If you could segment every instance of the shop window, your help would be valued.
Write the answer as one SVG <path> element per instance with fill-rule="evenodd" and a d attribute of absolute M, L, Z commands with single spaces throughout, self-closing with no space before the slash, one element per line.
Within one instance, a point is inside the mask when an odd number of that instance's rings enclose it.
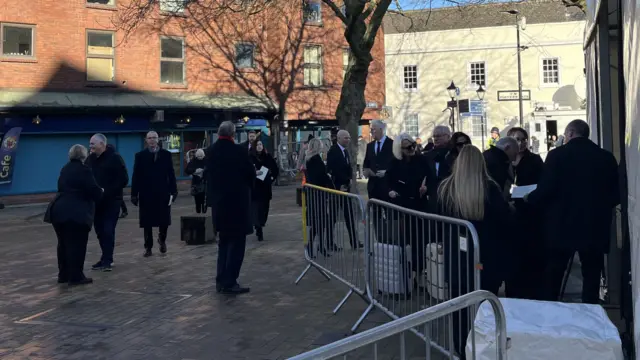
<path fill-rule="evenodd" d="M 14 24 L 1 24 L 1 30 L 2 40 L 0 43 L 0 47 L 2 50 L 2 56 L 11 57 L 29 58 L 34 57 L 34 39 L 35 27 L 30 25 Z"/>
<path fill-rule="evenodd" d="M 235 45 L 235 63 L 238 68 L 254 68 L 255 66 L 254 61 L 255 45 L 250 43 L 239 43 Z"/>
<path fill-rule="evenodd" d="M 87 80 L 89 81 L 110 82 L 114 80 L 114 62 L 115 58 L 114 41 L 114 33 L 105 31 L 87 31 Z"/>
<path fill-rule="evenodd" d="M 195 152 L 197 149 L 201 149 L 205 150 L 208 145 L 207 132 L 205 131 L 190 131 L 188 132 L 183 132 L 183 140 L 184 162 L 184 166 L 186 169 L 186 164 L 195 156 Z"/>
<path fill-rule="evenodd" d="M 181 176 L 182 173 L 181 168 L 181 150 L 182 138 L 181 133 L 177 132 L 159 132 L 159 145 L 164 149 L 168 150 L 172 155 L 172 159 L 174 172 L 177 176 Z"/>

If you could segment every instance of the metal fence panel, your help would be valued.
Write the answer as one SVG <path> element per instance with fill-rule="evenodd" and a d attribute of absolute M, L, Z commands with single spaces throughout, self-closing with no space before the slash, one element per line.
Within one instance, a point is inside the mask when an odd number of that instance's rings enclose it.
<path fill-rule="evenodd" d="M 499 299 L 493 294 L 487 291 L 480 290 L 468 293 L 390 322 L 366 331 L 307 352 L 288 359 L 291 360 L 314 360 L 331 359 L 339 357 L 346 359 L 383 359 L 391 358 L 404 360 L 416 357 L 407 349 L 405 336 L 406 332 L 418 328 L 422 328 L 426 336 L 427 342 L 424 353 L 419 356 L 431 360 L 431 350 L 428 345 L 429 341 L 430 324 L 464 310 L 470 311 L 477 308 L 484 301 L 489 301 L 493 309 L 496 327 L 496 360 L 507 360 L 507 339 L 505 314 Z M 399 336 L 399 349 L 386 345 L 379 345 L 397 335 Z M 476 347 L 472 345 L 471 357 L 466 359 L 476 360 Z M 469 334 L 475 340 L 475 330 Z M 450 354 L 450 358 L 454 358 L 454 354 Z"/>

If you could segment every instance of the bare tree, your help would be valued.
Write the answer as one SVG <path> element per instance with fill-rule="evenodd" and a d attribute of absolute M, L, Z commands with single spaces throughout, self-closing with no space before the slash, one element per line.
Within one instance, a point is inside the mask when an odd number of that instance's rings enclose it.
<path fill-rule="evenodd" d="M 276 149 L 280 142 L 279 135 L 282 122 L 296 92 L 307 89 L 303 82 L 304 60 L 304 44 L 309 43 L 319 43 L 331 29 L 318 28 L 310 32 L 302 19 L 301 5 L 300 1 L 272 0 L 210 0 L 188 1 L 185 10 L 181 8 L 185 0 L 176 0 L 180 11 L 160 11 L 160 0 L 133 0 L 121 8 L 113 22 L 117 28 L 124 30 L 128 37 L 136 33 L 175 36 L 178 32 L 186 37 L 185 48 L 198 57 L 199 63 L 196 83 L 202 88 L 193 90 L 207 93 L 224 92 L 236 92 L 250 95 L 277 116 L 270 120 L 273 141 Z M 318 103 L 328 96 L 329 90 L 338 88 L 339 84 L 326 83 L 323 87 L 314 89 L 314 97 L 295 97 L 295 111 L 298 116 L 313 116 Z M 342 44 L 326 44 L 324 52 L 331 52 L 342 48 Z"/>

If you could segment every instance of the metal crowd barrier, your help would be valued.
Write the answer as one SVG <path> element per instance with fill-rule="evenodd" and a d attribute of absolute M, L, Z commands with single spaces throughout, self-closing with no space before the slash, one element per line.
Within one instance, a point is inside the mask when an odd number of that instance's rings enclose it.
<path fill-rule="evenodd" d="M 369 266 L 368 285 L 374 296 L 371 300 L 371 304 L 392 318 L 396 319 L 442 303 L 475 290 L 480 290 L 480 271 L 482 267 L 477 233 L 473 225 L 467 221 L 416 211 L 372 198 L 367 204 L 369 241 Z M 472 324 L 475 312 L 460 311 L 448 319 L 440 319 L 432 324 L 430 329 L 432 346 L 446 355 L 450 355 L 458 339 L 463 338 L 465 328 L 469 328 Z M 414 333 L 424 339 L 427 335 L 414 328 Z"/>
<path fill-rule="evenodd" d="M 349 290 L 332 312 L 337 313 L 340 309 L 354 293 L 370 304 L 371 295 L 367 288 L 367 268 L 366 254 L 370 252 L 365 248 L 367 244 L 366 221 L 367 215 L 364 202 L 361 197 L 350 193 L 319 187 L 307 183 L 303 188 L 302 204 L 303 212 L 303 236 L 305 248 L 305 259 L 309 263 L 294 283 L 298 284 L 307 273 L 312 266 L 328 279 L 333 278 L 348 286 Z M 371 305 L 351 329 L 354 333 L 371 309 Z"/>
<path fill-rule="evenodd" d="M 391 358 L 404 360 L 418 357 L 407 353 L 405 334 L 413 329 L 422 327 L 429 341 L 430 323 L 450 316 L 454 313 L 470 308 L 477 308 L 481 302 L 487 301 L 491 304 L 495 318 L 496 330 L 496 360 L 507 360 L 507 345 L 506 322 L 504 310 L 498 298 L 493 294 L 487 291 L 480 290 L 465 294 L 404 317 L 352 336 L 293 357 L 288 360 L 316 360 L 329 359 L 341 356 L 347 360 L 352 354 L 354 359 L 361 358 L 372 359 L 385 358 Z M 400 336 L 399 350 L 400 354 L 387 354 L 396 347 L 387 344 L 379 345 L 381 341 L 387 340 L 396 335 Z M 467 359 L 476 360 L 475 331 L 470 331 L 472 339 L 471 352 Z M 431 351 L 428 340 L 423 359 L 431 360 Z M 365 352 L 371 344 L 370 352 Z"/>

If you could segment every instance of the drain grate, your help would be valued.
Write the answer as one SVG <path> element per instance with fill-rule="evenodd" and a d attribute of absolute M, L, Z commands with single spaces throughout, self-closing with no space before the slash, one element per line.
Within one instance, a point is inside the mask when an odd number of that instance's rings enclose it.
<path fill-rule="evenodd" d="M 185 295 L 158 293 L 106 291 L 101 292 L 65 302 L 17 321 L 15 323 L 39 325 L 64 325 L 76 327 L 103 329 L 121 327 L 140 319 L 154 316 L 178 303 L 191 297 L 191 295 Z"/>

